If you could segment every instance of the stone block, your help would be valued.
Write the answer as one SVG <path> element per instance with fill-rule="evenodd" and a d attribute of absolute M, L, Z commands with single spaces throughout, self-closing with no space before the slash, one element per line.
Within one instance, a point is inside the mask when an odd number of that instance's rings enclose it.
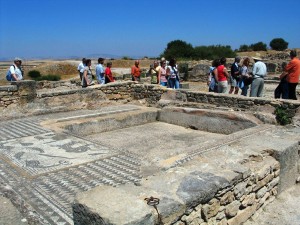
<path fill-rule="evenodd" d="M 234 193 L 231 191 L 230 191 L 226 193 L 221 197 L 220 202 L 221 205 L 226 205 L 234 201 L 235 200 Z"/>
<path fill-rule="evenodd" d="M 231 218 L 235 216 L 238 213 L 239 209 L 239 208 L 241 204 L 239 201 L 236 200 L 234 201 L 225 207 L 225 214 L 227 218 Z"/>
<path fill-rule="evenodd" d="M 205 221 L 207 221 L 211 218 L 217 215 L 219 211 L 220 206 L 220 202 L 219 201 L 215 201 L 214 203 L 210 205 L 211 204 L 205 204 L 202 208 L 202 217 L 203 217 Z"/>
<path fill-rule="evenodd" d="M 239 211 L 236 216 L 228 220 L 228 225 L 239 225 L 245 222 L 256 212 L 257 204 L 257 203 L 254 204 L 244 209 Z"/>
<path fill-rule="evenodd" d="M 273 173 L 268 175 L 265 177 L 265 178 L 257 182 L 257 183 L 253 189 L 253 191 L 256 191 L 269 183 L 274 178 L 274 174 Z"/>
<path fill-rule="evenodd" d="M 256 194 L 256 198 L 259 199 L 263 197 L 266 193 L 268 191 L 267 187 L 264 186 L 264 187 L 259 190 Z"/>
<path fill-rule="evenodd" d="M 234 188 L 234 193 L 237 199 L 240 199 L 242 195 L 243 196 L 245 194 L 246 190 L 247 182 L 241 182 L 237 184 Z"/>
<path fill-rule="evenodd" d="M 255 197 L 256 199 L 255 193 L 250 193 L 252 194 L 247 195 L 242 202 L 242 204 L 241 204 L 243 208 L 247 208 L 246 207 L 254 204 L 255 202 Z"/>

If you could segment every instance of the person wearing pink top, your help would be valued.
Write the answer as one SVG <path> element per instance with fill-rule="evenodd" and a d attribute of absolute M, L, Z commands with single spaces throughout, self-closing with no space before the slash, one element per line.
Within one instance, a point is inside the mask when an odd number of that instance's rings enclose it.
<path fill-rule="evenodd" d="M 226 67 L 225 66 L 226 62 L 226 58 L 222 57 L 220 60 L 220 64 L 217 68 L 218 78 L 218 93 L 227 93 L 228 85 L 228 79 L 229 75 Z"/>
<path fill-rule="evenodd" d="M 167 87 L 167 82 L 168 84 L 167 80 L 166 69 L 166 62 L 165 60 L 161 62 L 161 65 L 158 76 L 158 83 L 162 85 L 163 86 Z"/>

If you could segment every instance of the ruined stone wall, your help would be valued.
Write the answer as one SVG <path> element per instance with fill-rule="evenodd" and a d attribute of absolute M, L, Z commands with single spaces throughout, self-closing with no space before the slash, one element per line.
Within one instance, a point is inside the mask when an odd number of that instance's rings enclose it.
<path fill-rule="evenodd" d="M 74 224 L 79 225 L 106 224 L 109 220 L 109 224 L 114 225 L 130 224 L 135 225 L 141 224 L 148 225 L 160 224 L 158 221 L 157 213 L 152 206 L 148 206 L 144 200 L 149 194 L 160 199 L 159 205 L 156 206 L 162 218 L 162 223 L 166 225 L 206 225 L 210 224 L 223 225 L 238 225 L 246 221 L 262 207 L 273 201 L 277 194 L 279 180 L 280 168 L 279 162 L 269 156 L 258 156 L 247 159 L 240 165 L 243 169 L 231 177 L 227 175 L 234 171 L 227 170 L 219 170 L 219 176 L 215 176 L 195 167 L 191 171 L 188 169 L 179 172 L 175 170 L 168 171 L 168 175 L 159 174 L 155 176 L 149 177 L 143 181 L 137 186 L 103 187 L 97 187 L 92 190 L 78 194 L 73 207 Z"/>
<path fill-rule="evenodd" d="M 1 86 L 0 89 L 0 108 L 5 108 L 10 106 L 11 105 L 15 105 L 19 102 L 20 96 L 19 97 L 17 86 Z"/>
<path fill-rule="evenodd" d="M 254 112 L 268 109 L 272 114 L 276 107 L 280 105 L 286 108 L 291 117 L 293 117 L 300 105 L 299 101 L 269 99 L 265 98 L 254 98 L 232 95 L 221 94 L 204 92 L 190 91 L 182 89 L 178 90 L 171 90 L 157 85 L 136 83 L 131 81 L 123 82 L 116 82 L 105 85 L 97 85 L 83 89 L 79 87 L 72 89 L 65 88 L 43 89 L 39 90 L 35 81 L 16 82 L 10 86 L 2 86 L 0 90 L 0 110 L 17 108 L 29 106 L 35 108 L 39 107 L 46 109 L 52 107 L 63 107 L 65 108 L 72 107 L 68 110 L 88 107 L 105 100 L 120 101 L 125 103 L 134 100 L 143 100 L 146 105 L 155 106 L 163 100 L 180 103 L 181 105 L 194 103 L 202 105 L 211 105 L 217 107 L 225 107 L 237 110 L 253 111 Z"/>
<path fill-rule="evenodd" d="M 187 211 L 177 222 L 172 224 L 176 225 L 197 224 L 206 225 L 204 224 L 233 225 L 241 224 L 250 218 L 258 209 L 272 201 L 273 201 L 278 192 L 279 174 L 280 172 L 279 167 L 279 163 L 274 160 L 263 160 L 267 163 L 260 168 L 256 167 L 263 164 L 250 162 L 252 173 L 250 174 L 243 174 L 243 177 L 231 187 L 218 191 L 216 195 L 208 202 L 204 204 L 200 204 Z"/>

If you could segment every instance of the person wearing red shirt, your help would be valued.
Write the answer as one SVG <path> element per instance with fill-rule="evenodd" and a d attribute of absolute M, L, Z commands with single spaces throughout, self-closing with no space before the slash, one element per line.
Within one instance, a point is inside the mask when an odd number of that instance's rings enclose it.
<path fill-rule="evenodd" d="M 112 82 L 113 82 L 115 81 L 113 76 L 112 73 L 111 69 L 112 65 L 112 64 L 113 63 L 109 62 L 108 61 L 107 66 L 105 70 L 105 84 Z"/>
<path fill-rule="evenodd" d="M 139 66 L 139 60 L 136 60 L 135 63 L 135 65 L 131 67 L 132 82 L 133 81 L 140 81 L 141 70 Z"/>
<path fill-rule="evenodd" d="M 228 85 L 228 79 L 229 75 L 227 69 L 225 65 L 226 63 L 226 58 L 222 57 L 220 60 L 220 64 L 217 68 L 218 80 L 218 93 L 227 93 Z"/>
<path fill-rule="evenodd" d="M 296 86 L 297 86 L 299 82 L 300 68 L 300 61 L 298 57 L 297 59 L 297 52 L 294 50 L 293 49 L 290 53 L 291 60 L 286 67 L 285 72 L 286 70 L 287 75 L 288 89 L 289 94 L 289 99 L 297 100 L 296 93 Z"/>

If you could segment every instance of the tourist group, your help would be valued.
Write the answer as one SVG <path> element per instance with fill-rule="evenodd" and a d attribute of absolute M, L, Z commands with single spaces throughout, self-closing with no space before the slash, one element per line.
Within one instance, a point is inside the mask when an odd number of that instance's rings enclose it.
<path fill-rule="evenodd" d="M 229 73 L 226 67 L 226 58 L 217 59 L 213 61 L 209 71 L 208 80 L 209 91 L 212 92 L 221 93 L 238 94 L 240 88 L 242 95 L 247 96 L 248 90 L 250 86 L 250 97 L 263 97 L 264 79 L 267 74 L 267 69 L 266 65 L 261 58 L 257 57 L 252 57 L 255 63 L 254 64 L 251 72 L 249 68 L 250 58 L 246 56 L 240 66 L 241 58 L 236 56 L 234 63 L 232 64 L 230 74 Z M 300 69 L 300 61 L 295 50 L 291 50 L 290 55 L 291 60 L 288 64 L 286 63 L 282 63 L 282 73 L 279 78 L 280 78 L 280 82 L 274 93 L 274 97 L 277 98 L 290 99 L 297 100 L 296 93 L 296 87 L 299 81 Z M 228 86 L 231 88 L 228 91 Z"/>

